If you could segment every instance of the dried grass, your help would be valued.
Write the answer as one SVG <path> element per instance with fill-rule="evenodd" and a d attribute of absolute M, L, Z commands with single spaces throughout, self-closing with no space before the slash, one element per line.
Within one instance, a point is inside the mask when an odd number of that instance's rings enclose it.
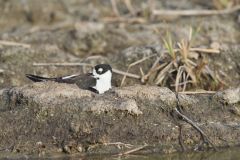
<path fill-rule="evenodd" d="M 154 79 L 154 82 L 156 85 L 172 87 L 177 92 L 184 92 L 187 90 L 195 88 L 201 88 L 209 90 L 213 90 L 222 85 L 226 86 L 227 84 L 217 76 L 215 74 L 210 68 L 206 59 L 203 55 L 203 53 L 219 54 L 221 52 L 217 49 L 213 49 L 191 48 L 192 44 L 193 31 L 190 27 L 188 39 L 183 39 L 179 42 L 175 44 L 173 43 L 172 36 L 167 32 L 166 36 L 163 40 L 166 49 L 164 52 L 165 55 L 168 55 L 168 58 L 164 60 L 164 64 L 159 62 L 162 61 L 162 57 L 157 56 L 156 60 L 153 63 L 151 67 L 145 74 L 141 66 L 138 66 L 140 71 L 141 81 L 144 84 L 150 83 L 148 79 Z M 136 66 L 136 65 L 149 60 L 152 57 L 145 57 L 129 65 L 126 73 L 128 73 L 130 68 Z M 122 80 L 121 86 L 123 85 L 126 79 L 125 75 Z M 175 49 L 174 46 L 178 46 Z"/>

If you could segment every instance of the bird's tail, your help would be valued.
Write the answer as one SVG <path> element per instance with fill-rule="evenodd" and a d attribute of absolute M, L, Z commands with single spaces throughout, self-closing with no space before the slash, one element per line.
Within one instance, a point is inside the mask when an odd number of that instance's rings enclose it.
<path fill-rule="evenodd" d="M 37 76 L 36 75 L 26 74 L 26 77 L 35 82 L 39 82 L 48 81 L 56 81 L 56 78 L 49 78 Z"/>

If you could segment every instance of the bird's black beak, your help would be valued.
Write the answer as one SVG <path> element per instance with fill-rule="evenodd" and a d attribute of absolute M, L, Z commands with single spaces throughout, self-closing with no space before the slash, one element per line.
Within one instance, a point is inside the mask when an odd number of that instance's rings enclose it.
<path fill-rule="evenodd" d="M 98 80 L 99 78 L 94 77 L 93 73 L 88 73 L 87 75 L 92 77 Z"/>
<path fill-rule="evenodd" d="M 93 78 L 93 73 L 87 73 L 88 76 L 92 76 Z"/>

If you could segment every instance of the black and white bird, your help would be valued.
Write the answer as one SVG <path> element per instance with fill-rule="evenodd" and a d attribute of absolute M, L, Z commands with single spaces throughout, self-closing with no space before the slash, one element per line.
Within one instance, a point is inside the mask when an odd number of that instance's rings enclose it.
<path fill-rule="evenodd" d="M 111 89 L 112 69 L 110 65 L 108 64 L 97 64 L 93 69 L 92 73 L 82 74 L 77 74 L 61 77 L 50 78 L 37 76 L 36 75 L 26 74 L 26 77 L 35 82 L 53 81 L 57 82 L 62 83 L 76 84 L 79 88 L 89 90 L 99 94 L 101 94 Z"/>

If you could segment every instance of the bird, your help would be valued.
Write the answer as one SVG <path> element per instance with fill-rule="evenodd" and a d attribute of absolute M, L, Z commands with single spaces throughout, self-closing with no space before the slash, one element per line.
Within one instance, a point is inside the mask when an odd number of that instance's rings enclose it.
<path fill-rule="evenodd" d="M 75 84 L 80 88 L 82 89 L 89 90 L 96 93 L 101 94 L 111 89 L 112 87 L 111 83 L 112 75 L 112 67 L 108 64 L 99 64 L 95 66 L 94 65 L 92 72 L 90 72 L 86 74 L 76 74 L 60 77 L 48 78 L 30 74 L 26 74 L 26 77 L 34 82 L 39 82 L 52 81 L 60 83 Z"/>

